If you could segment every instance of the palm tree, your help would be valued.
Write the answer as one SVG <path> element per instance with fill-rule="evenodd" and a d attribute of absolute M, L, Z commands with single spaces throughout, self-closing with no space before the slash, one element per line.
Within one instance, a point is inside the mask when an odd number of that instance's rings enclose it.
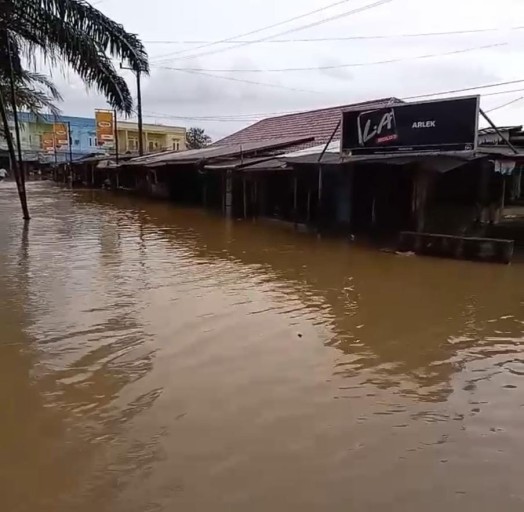
<path fill-rule="evenodd" d="M 13 86 L 17 78 L 23 71 L 22 62 L 24 58 L 31 64 L 36 64 L 40 59 L 52 65 L 64 63 L 71 67 L 83 80 L 89 86 L 103 93 L 111 107 L 126 114 L 131 114 L 133 107 L 133 99 L 125 81 L 118 73 L 110 57 L 118 59 L 136 72 L 148 73 L 149 69 L 146 51 L 137 36 L 126 32 L 123 27 L 106 16 L 84 0 L 0 0 L 0 81 L 7 80 L 11 85 L 13 101 L 17 91 Z M 0 94 L 0 110 L 1 120 L 9 147 L 15 147 L 7 123 L 7 108 L 5 95 Z M 14 121 L 17 126 L 16 100 L 13 104 Z M 21 199 L 25 192 L 19 188 Z M 23 188 L 23 172 L 20 172 L 21 178 Z"/>
<path fill-rule="evenodd" d="M 46 110 L 55 116 L 60 115 L 60 111 L 55 103 L 63 99 L 51 80 L 44 75 L 22 69 L 17 75 L 13 75 L 12 79 L 7 80 L 0 74 L 0 132 L 6 140 L 25 219 L 29 219 L 25 189 L 24 174 L 20 172 L 21 152 L 20 142 L 18 139 L 18 161 L 9 124 L 9 117 L 13 116 L 17 110 L 26 110 L 33 114 L 38 119 L 42 111 Z"/>

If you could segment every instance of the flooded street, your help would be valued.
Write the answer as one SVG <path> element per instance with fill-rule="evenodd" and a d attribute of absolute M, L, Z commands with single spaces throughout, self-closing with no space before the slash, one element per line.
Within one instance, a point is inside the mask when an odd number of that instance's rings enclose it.
<path fill-rule="evenodd" d="M 321 240 L 274 225 L 231 222 L 208 212 L 100 192 L 62 190 L 46 182 L 30 184 L 28 193 L 33 219 L 24 230 L 14 184 L 0 184 L 0 509 L 7 512 L 319 511 L 523 511 L 524 443 L 524 264 L 507 266 L 389 255 L 336 240 Z"/>

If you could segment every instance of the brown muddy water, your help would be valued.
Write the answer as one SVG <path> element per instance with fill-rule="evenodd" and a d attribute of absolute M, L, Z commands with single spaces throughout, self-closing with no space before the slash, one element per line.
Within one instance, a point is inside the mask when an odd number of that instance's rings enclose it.
<path fill-rule="evenodd" d="M 275 226 L 229 221 L 205 212 L 99 192 L 73 192 L 36 182 L 29 191 L 33 219 L 24 231 L 14 185 L 0 184 L 0 510 L 8 512 L 320 511 L 523 511 L 524 505 L 524 265 L 501 266 L 390 255 L 332 240 L 320 240 Z"/>

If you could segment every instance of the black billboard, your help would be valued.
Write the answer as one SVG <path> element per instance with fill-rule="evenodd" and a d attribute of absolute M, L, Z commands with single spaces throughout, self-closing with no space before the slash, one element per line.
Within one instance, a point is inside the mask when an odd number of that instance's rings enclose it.
<path fill-rule="evenodd" d="M 460 151 L 475 150 L 477 141 L 479 110 L 479 96 L 401 104 L 397 104 L 372 110 L 345 111 L 342 115 L 342 131 L 341 150 L 357 155 L 382 153 L 430 151 Z"/>

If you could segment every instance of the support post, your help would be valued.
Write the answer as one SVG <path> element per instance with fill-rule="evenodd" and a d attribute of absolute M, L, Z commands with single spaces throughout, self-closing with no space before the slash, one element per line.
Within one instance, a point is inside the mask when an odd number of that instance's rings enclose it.
<path fill-rule="evenodd" d="M 323 171 L 322 166 L 319 162 L 318 167 L 318 185 L 317 208 L 317 228 L 319 231 L 321 226 L 322 220 L 322 215 L 323 211 L 322 204 L 323 179 Z"/>
<path fill-rule="evenodd" d="M 323 210 L 322 205 L 322 198 L 323 176 L 323 171 L 321 163 L 325 153 L 330 144 L 341 125 L 341 120 L 339 120 L 324 147 L 318 159 L 318 191 L 317 214 L 317 229 L 320 229 L 321 224 L 322 220 L 322 214 Z"/>
<path fill-rule="evenodd" d="M 503 211 L 505 207 L 506 199 L 506 176 L 503 176 L 502 181 L 502 188 L 501 207 L 501 216 L 503 215 Z"/>
<path fill-rule="evenodd" d="M 486 160 L 485 160 L 480 163 L 480 168 L 478 188 L 478 199 L 477 223 L 481 224 L 487 222 L 489 219 L 490 195 L 489 191 L 490 175 L 493 164 Z"/>
<path fill-rule="evenodd" d="M 413 179 L 412 211 L 414 220 L 415 232 L 423 232 L 425 227 L 426 219 L 426 207 L 429 190 L 433 177 L 430 171 L 419 167 L 415 171 Z"/>
<path fill-rule="evenodd" d="M 311 220 L 311 189 L 308 189 L 307 198 L 307 222 L 309 223 Z"/>
<path fill-rule="evenodd" d="M 267 202 L 268 198 L 267 191 L 268 175 L 264 174 L 260 182 L 260 189 L 258 194 L 259 200 L 259 215 L 263 217 L 268 215 L 268 206 Z"/>
<path fill-rule="evenodd" d="M 225 216 L 231 218 L 233 215 L 233 175 L 231 170 L 227 170 L 225 178 Z"/>
<path fill-rule="evenodd" d="M 260 212 L 259 211 L 259 204 L 258 183 L 258 177 L 256 177 L 253 186 L 254 186 L 253 193 L 254 198 L 253 199 L 254 211 L 253 215 L 254 217 L 258 217 Z"/>
<path fill-rule="evenodd" d="M 293 219 L 295 224 L 295 228 L 298 221 L 298 180 L 296 172 L 295 171 L 293 178 Z"/>
<path fill-rule="evenodd" d="M 243 181 L 243 201 L 244 219 L 248 218 L 247 217 L 247 185 L 245 175 L 244 175 L 242 179 Z"/>
<path fill-rule="evenodd" d="M 221 188 L 222 208 L 222 214 L 225 215 L 226 213 L 226 187 L 225 172 L 221 170 Z"/>
<path fill-rule="evenodd" d="M 202 199 L 203 205 L 206 209 L 208 206 L 208 185 L 207 174 L 204 172 L 202 175 L 202 181 L 203 179 L 202 186 Z"/>

